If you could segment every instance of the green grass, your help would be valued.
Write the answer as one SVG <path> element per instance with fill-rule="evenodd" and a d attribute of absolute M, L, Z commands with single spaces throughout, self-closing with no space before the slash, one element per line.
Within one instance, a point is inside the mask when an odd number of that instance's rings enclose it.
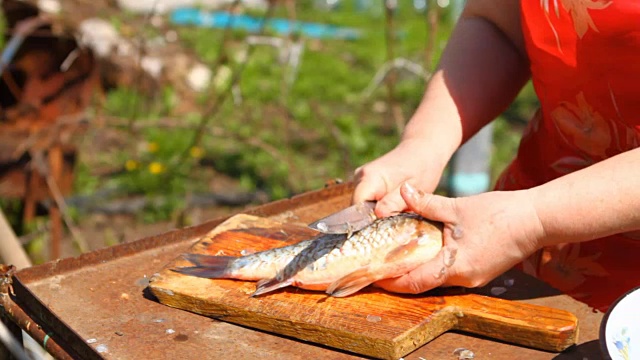
<path fill-rule="evenodd" d="M 385 21 L 383 14 L 354 12 L 353 1 L 345 1 L 345 6 L 335 11 L 327 12 L 314 10 L 305 2 L 297 7 L 297 20 L 319 22 L 357 28 L 364 32 L 364 37 L 357 40 L 307 40 L 295 83 L 289 90 L 282 83 L 288 69 L 278 62 L 277 50 L 269 47 L 258 47 L 251 55 L 242 74 L 240 85 L 243 102 L 237 106 L 229 96 L 216 114 L 210 115 L 205 110 L 220 94 L 220 89 L 214 89 L 201 97 L 201 108 L 187 115 L 174 110 L 181 97 L 168 83 L 156 99 L 144 99 L 132 89 L 118 89 L 108 94 L 105 113 L 125 118 L 142 117 L 147 120 L 165 117 L 178 117 L 190 124 L 195 124 L 207 117 L 208 125 L 198 150 L 217 171 L 236 178 L 245 190 L 264 190 L 274 199 L 321 187 L 325 181 L 335 178 L 348 179 L 356 167 L 385 153 L 398 142 L 398 134 L 389 111 L 375 111 L 375 104 L 387 102 L 386 87 L 381 87 L 368 99 L 361 99 L 360 95 L 386 60 Z M 189 151 L 194 134 L 193 130 L 153 128 L 136 134 L 138 143 L 158 145 L 154 151 L 125 149 L 108 155 L 111 159 L 128 170 L 108 180 L 107 185 L 115 187 L 128 194 L 160 195 L 176 200 L 169 201 L 166 209 L 156 210 L 156 219 L 169 217 L 188 192 L 207 189 L 206 179 L 200 175 L 199 156 L 181 156 Z M 517 145 L 519 134 L 511 124 L 514 119 L 526 119 L 535 103 L 535 96 L 527 88 L 497 123 L 491 174 L 496 175 L 512 157 Z M 428 36 L 425 14 L 413 12 L 406 5 L 395 16 L 394 54 L 422 64 Z M 180 40 L 195 52 L 202 61 L 213 66 L 218 60 L 224 31 L 182 26 L 178 31 Z M 425 81 L 409 76 L 400 76 L 396 88 L 396 98 L 406 119 L 410 116 L 422 97 Z M 243 40 L 247 34 L 235 30 L 231 40 L 223 50 L 228 60 L 224 65 L 235 71 L 241 66 L 237 59 L 245 46 Z M 429 71 L 437 60 L 451 29 L 448 13 L 442 12 L 435 46 L 434 63 L 426 66 Z M 90 171 L 81 165 L 76 186 L 78 192 L 92 191 L 101 185 L 90 179 Z M 277 9 L 275 16 L 286 17 L 285 9 Z"/>

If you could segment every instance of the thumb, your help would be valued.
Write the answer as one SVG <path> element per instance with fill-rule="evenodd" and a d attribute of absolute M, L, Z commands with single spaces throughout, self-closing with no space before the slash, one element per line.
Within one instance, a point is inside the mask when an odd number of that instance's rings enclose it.
<path fill-rule="evenodd" d="M 456 218 L 455 204 L 453 199 L 446 197 L 423 192 L 407 182 L 405 182 L 401 187 L 400 191 L 402 197 L 409 208 L 420 215 L 428 219 L 445 223 L 451 223 L 455 222 Z"/>

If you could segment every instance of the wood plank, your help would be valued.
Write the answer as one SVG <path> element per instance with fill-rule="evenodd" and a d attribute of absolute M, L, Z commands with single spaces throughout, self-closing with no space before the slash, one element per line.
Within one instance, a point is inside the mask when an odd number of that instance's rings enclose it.
<path fill-rule="evenodd" d="M 550 351 L 562 351 L 577 341 L 577 317 L 566 311 L 473 294 L 436 296 L 429 293 L 414 296 L 394 294 L 371 287 L 347 298 L 334 298 L 320 292 L 312 292 L 290 287 L 257 297 L 249 297 L 255 289 L 255 283 L 235 280 L 207 279 L 188 276 L 171 271 L 172 267 L 190 265 L 178 257 L 153 276 L 149 288 L 162 304 L 225 321 L 321 344 L 377 358 L 394 359 L 400 358 L 445 332 L 453 329 L 475 333 L 495 339 Z M 302 226 L 277 222 L 269 219 L 240 214 L 232 217 L 195 243 L 190 252 L 203 254 L 239 256 L 243 250 L 259 251 L 282 246 L 311 237 L 315 232 Z"/>

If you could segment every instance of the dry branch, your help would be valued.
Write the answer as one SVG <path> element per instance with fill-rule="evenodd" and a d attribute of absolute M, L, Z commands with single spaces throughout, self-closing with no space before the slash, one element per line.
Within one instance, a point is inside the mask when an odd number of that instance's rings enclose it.
<path fill-rule="evenodd" d="M 181 158 L 184 159 L 189 155 L 189 149 L 199 145 L 203 136 L 205 129 L 221 108 L 224 103 L 233 91 L 234 86 L 239 83 L 243 72 L 249 59 L 255 48 L 254 46 L 248 46 L 247 55 L 239 65 L 235 69 L 227 86 L 223 91 L 216 93 L 216 96 L 212 100 L 210 106 L 202 111 L 203 116 L 198 126 L 191 144 L 192 145 L 186 148 Z M 270 3 L 267 11 L 261 20 L 261 24 L 259 33 L 263 33 L 267 22 L 274 10 L 275 4 L 271 2 Z M 224 42 L 229 33 L 225 33 L 225 37 Z"/>
<path fill-rule="evenodd" d="M 61 212 L 63 220 L 67 226 L 72 236 L 74 243 L 80 252 L 84 253 L 89 250 L 89 246 L 84 238 L 76 227 L 70 215 L 64 198 L 55 180 L 50 168 L 44 160 L 44 155 L 41 151 L 36 153 L 30 153 L 32 158 L 33 166 L 39 173 L 45 177 L 47 185 L 49 188 L 50 192 L 57 207 Z"/>
<path fill-rule="evenodd" d="M 397 133 L 401 134 L 404 128 L 405 120 L 400 106 L 397 102 L 395 96 L 395 84 L 397 80 L 397 75 L 394 68 L 390 68 L 386 81 L 388 93 L 388 101 L 395 124 Z M 385 32 L 387 55 L 387 62 L 391 62 L 395 58 L 394 53 L 395 36 L 394 21 L 394 14 L 397 8 L 397 4 L 395 1 L 385 0 L 385 17 L 386 21 Z"/>
<path fill-rule="evenodd" d="M 436 0 L 428 0 L 428 10 L 426 14 L 427 19 L 426 20 L 427 29 L 426 30 L 428 40 L 427 41 L 427 45 L 425 48 L 425 58 L 424 69 L 430 70 L 432 66 L 433 62 L 433 55 L 435 47 L 437 37 L 438 29 L 438 18 L 439 14 L 438 7 Z"/>

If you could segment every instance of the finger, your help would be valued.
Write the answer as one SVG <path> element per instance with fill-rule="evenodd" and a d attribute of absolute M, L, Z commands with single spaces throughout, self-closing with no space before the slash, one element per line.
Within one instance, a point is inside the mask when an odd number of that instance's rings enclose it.
<path fill-rule="evenodd" d="M 363 168 L 367 165 L 363 165 L 355 169 L 353 181 L 356 183 L 357 183 L 361 182 L 363 175 Z"/>
<path fill-rule="evenodd" d="M 456 214 L 453 199 L 424 192 L 415 188 L 415 187 L 407 182 L 405 182 L 401 187 L 400 192 L 403 199 L 408 207 L 417 213 L 429 219 L 446 223 L 454 223 L 456 219 Z"/>
<path fill-rule="evenodd" d="M 391 292 L 401 293 L 416 294 L 421 293 L 446 284 L 449 276 L 449 269 L 444 266 L 444 254 L 441 250 L 436 257 L 408 273 L 400 277 L 381 280 L 376 282 L 375 285 Z"/>
<path fill-rule="evenodd" d="M 402 212 L 408 208 L 408 207 L 400 193 L 400 187 L 397 187 L 391 191 L 381 198 L 376 205 L 375 212 L 378 217 L 384 217 L 396 214 Z"/>
<path fill-rule="evenodd" d="M 391 193 L 398 184 L 391 182 L 383 175 L 374 171 L 369 165 L 365 165 L 356 169 L 354 176 L 354 180 L 356 184 L 352 198 L 352 203 L 358 203 L 363 201 L 374 200 L 382 203 L 381 209 L 387 209 L 382 214 L 378 212 L 378 216 L 386 215 L 397 208 L 398 204 L 403 208 L 407 207 L 400 195 L 398 187 L 395 190 L 395 195 L 385 200 L 386 196 Z"/>
<path fill-rule="evenodd" d="M 357 181 L 352 198 L 352 203 L 358 203 L 363 201 L 374 200 L 378 200 L 383 197 L 386 193 L 386 186 L 383 180 L 379 177 L 368 177 L 366 178 L 361 176 Z"/>

